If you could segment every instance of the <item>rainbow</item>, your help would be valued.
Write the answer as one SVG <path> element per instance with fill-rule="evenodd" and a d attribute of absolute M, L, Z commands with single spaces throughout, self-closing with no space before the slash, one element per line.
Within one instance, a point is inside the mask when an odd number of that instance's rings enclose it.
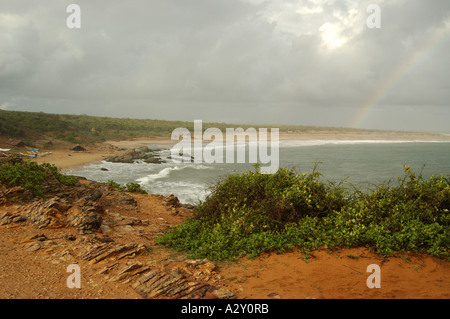
<path fill-rule="evenodd" d="M 379 101 L 383 99 L 390 90 L 409 72 L 415 68 L 426 62 L 427 58 L 431 56 L 433 52 L 437 50 L 444 43 L 449 40 L 449 32 L 445 30 L 438 30 L 437 34 L 431 37 L 423 44 L 421 48 L 412 54 L 409 58 L 405 60 L 392 70 L 384 80 L 371 94 L 365 101 L 348 124 L 348 127 L 356 128 L 360 128 L 365 119 L 369 116 L 370 112 Z"/>

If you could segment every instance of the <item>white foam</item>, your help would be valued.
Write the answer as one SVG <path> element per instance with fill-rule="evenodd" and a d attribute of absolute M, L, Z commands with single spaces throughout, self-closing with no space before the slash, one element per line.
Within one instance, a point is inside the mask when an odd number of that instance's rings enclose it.
<path fill-rule="evenodd" d="M 282 147 L 295 147 L 310 146 L 333 145 L 347 145 L 368 144 L 387 144 L 410 143 L 433 143 L 446 142 L 444 141 L 437 141 L 415 140 L 281 140 L 279 146 Z"/>
<path fill-rule="evenodd" d="M 193 167 L 191 168 L 199 170 L 204 169 L 213 169 L 213 167 L 200 164 L 193 163 L 195 164 L 194 165 L 189 167 Z"/>
<path fill-rule="evenodd" d="M 141 178 L 137 179 L 138 182 L 144 184 L 149 182 L 152 181 L 166 177 L 173 171 L 177 171 L 185 168 L 188 166 L 175 166 L 173 167 L 167 167 L 155 174 L 151 174 Z"/>

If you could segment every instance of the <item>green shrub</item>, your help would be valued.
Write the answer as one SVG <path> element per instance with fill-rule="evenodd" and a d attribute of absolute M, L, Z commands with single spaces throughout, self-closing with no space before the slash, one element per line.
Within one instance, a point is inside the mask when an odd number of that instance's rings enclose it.
<path fill-rule="evenodd" d="M 143 194 L 147 194 L 149 193 L 145 190 L 141 188 L 141 186 L 137 183 L 127 183 L 125 186 L 126 191 L 131 192 L 139 193 Z"/>
<path fill-rule="evenodd" d="M 449 249 L 450 239 L 449 221 L 450 191 L 449 180 L 442 176 L 425 179 L 410 172 L 409 168 L 405 166 L 405 177 L 399 178 L 397 186 L 382 185 L 364 192 L 354 187 L 352 192 L 342 183 L 336 185 L 319 181 L 320 174 L 314 170 L 311 174 L 298 174 L 294 171 L 281 168 L 274 174 L 263 174 L 258 171 L 231 176 L 216 186 L 208 197 L 198 205 L 193 216 L 184 223 L 173 228 L 157 240 L 160 244 L 188 252 L 194 258 L 209 258 L 215 260 L 233 259 L 245 255 L 253 257 L 263 252 L 275 251 L 282 252 L 296 247 L 306 252 L 324 246 L 369 247 L 383 255 L 390 256 L 399 251 L 427 252 L 432 255 L 450 259 Z"/>
<path fill-rule="evenodd" d="M 74 176 L 60 174 L 56 166 L 46 163 L 40 164 L 30 161 L 25 161 L 23 162 L 12 163 L 8 162 L 0 164 L 0 183 L 1 183 L 9 187 L 18 186 L 24 187 L 32 192 L 34 196 L 43 198 L 45 195 L 40 187 L 44 181 L 49 175 L 53 175 L 58 181 L 67 186 L 72 186 L 78 183 L 78 179 Z"/>
<path fill-rule="evenodd" d="M 205 201 L 198 206 L 196 217 L 206 217 L 211 221 L 216 221 L 220 216 L 234 214 L 236 210 L 244 210 L 242 217 L 255 227 L 261 227 L 267 230 L 275 231 L 283 228 L 286 223 L 297 222 L 306 216 L 314 216 L 321 217 L 326 216 L 335 210 L 339 210 L 345 203 L 346 191 L 343 187 L 334 187 L 319 181 L 320 173 L 315 171 L 310 174 L 298 174 L 293 170 L 289 170 L 281 167 L 275 174 L 263 174 L 258 170 L 238 175 L 232 175 L 216 186 L 212 193 Z"/>
<path fill-rule="evenodd" d="M 123 186 L 112 180 L 110 180 L 106 183 L 105 184 L 114 189 L 120 191 L 134 192 L 135 193 L 148 194 L 148 192 L 146 190 L 142 189 L 140 185 L 138 183 L 134 183 L 132 182 L 128 183 Z"/>
<path fill-rule="evenodd" d="M 119 184 L 116 182 L 112 180 L 110 180 L 106 183 L 103 183 L 106 185 L 116 190 L 124 190 L 124 187 Z"/>
<path fill-rule="evenodd" d="M 361 193 L 358 199 L 335 215 L 333 221 L 338 230 L 334 234 L 334 240 L 348 246 L 367 245 L 386 255 L 391 255 L 396 251 L 426 251 L 432 255 L 449 257 L 448 250 L 450 242 L 449 224 L 450 220 L 450 191 L 449 180 L 442 176 L 433 176 L 426 180 L 421 176 L 411 172 L 409 167 L 405 167 L 405 176 L 398 179 L 400 185 L 394 186 L 381 185 L 367 193 Z"/>

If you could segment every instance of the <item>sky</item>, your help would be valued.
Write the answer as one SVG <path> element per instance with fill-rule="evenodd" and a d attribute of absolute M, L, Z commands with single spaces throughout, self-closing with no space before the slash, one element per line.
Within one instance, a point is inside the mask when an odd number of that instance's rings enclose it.
<path fill-rule="evenodd" d="M 135 118 L 251 124 L 282 124 L 439 132 L 450 132 L 450 0 L 362 0 L 295 1 L 291 0 L 69 0 L 0 0 L 0 109 Z M 71 3 L 80 7 L 79 20 L 76 11 L 66 10 Z M 70 28 L 72 22 L 79 22 L 80 28 Z M 376 4 L 379 10 L 367 9 Z"/>

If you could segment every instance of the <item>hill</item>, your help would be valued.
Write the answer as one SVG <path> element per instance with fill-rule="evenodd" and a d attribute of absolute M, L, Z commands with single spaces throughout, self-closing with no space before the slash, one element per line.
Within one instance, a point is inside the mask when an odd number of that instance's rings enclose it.
<path fill-rule="evenodd" d="M 140 137 L 168 137 L 175 128 L 183 127 L 193 130 L 193 122 L 181 121 L 172 121 L 148 119 L 117 118 L 82 115 L 54 114 L 39 112 L 29 112 L 0 110 L 0 136 L 3 140 L 8 139 L 14 139 L 24 141 L 27 146 L 42 146 L 37 141 L 49 140 L 56 144 L 63 146 L 75 144 L 92 144 L 112 140 L 122 140 Z M 336 134 L 357 134 L 390 133 L 387 131 L 324 127 L 295 125 L 262 124 L 257 126 L 269 128 L 280 128 L 280 133 L 291 134 L 319 133 Z M 214 122 L 212 123 L 203 123 L 204 130 L 210 127 L 216 127 L 224 132 L 226 128 L 234 128 L 241 127 L 245 129 L 256 126 L 248 124 L 231 124 Z"/>

